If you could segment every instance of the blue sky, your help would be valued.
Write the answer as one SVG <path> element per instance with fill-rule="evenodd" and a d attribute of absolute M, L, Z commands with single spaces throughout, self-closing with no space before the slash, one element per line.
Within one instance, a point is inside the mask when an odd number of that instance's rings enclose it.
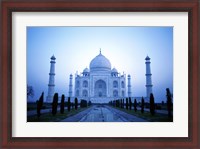
<path fill-rule="evenodd" d="M 101 47 L 102 54 L 110 60 L 112 68 L 115 67 L 120 73 L 131 74 L 132 95 L 137 97 L 140 96 L 146 96 L 145 79 L 145 57 L 148 55 L 151 59 L 152 80 L 154 97 L 157 102 L 166 101 L 166 88 L 170 88 L 171 93 L 173 90 L 173 27 L 27 27 L 27 83 L 32 86 L 33 86 L 35 94 L 31 100 L 37 100 L 43 90 L 46 98 L 48 89 L 48 84 L 50 65 L 50 57 L 54 54 L 56 58 L 56 62 L 55 91 L 59 93 L 59 95 L 64 94 L 68 97 L 69 75 L 72 74 L 74 78 L 76 72 L 81 73 L 85 67 L 89 67 L 90 62 L 94 57 L 98 55 Z"/>

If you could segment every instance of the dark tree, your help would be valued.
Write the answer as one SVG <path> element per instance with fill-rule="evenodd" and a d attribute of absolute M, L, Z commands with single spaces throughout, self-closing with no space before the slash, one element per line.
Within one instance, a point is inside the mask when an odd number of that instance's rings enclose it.
<path fill-rule="evenodd" d="M 70 97 L 68 97 L 68 102 L 67 107 L 68 105 L 68 111 L 72 110 L 71 109 L 71 104 Z"/>
<path fill-rule="evenodd" d="M 64 112 L 65 102 L 64 104 L 65 97 L 66 96 L 62 95 L 61 100 L 60 109 L 60 113 L 63 114 Z"/>
<path fill-rule="evenodd" d="M 76 111 L 78 107 L 78 100 L 79 99 L 75 98 L 75 107 Z"/>
<path fill-rule="evenodd" d="M 117 105 L 116 103 L 117 107 L 120 107 L 120 100 L 119 99 L 116 101 Z"/>
<path fill-rule="evenodd" d="M 137 109 L 137 101 L 138 100 L 134 99 L 134 110 L 136 113 Z"/>
<path fill-rule="evenodd" d="M 114 100 L 115 106 L 116 108 L 117 106 L 117 100 Z"/>
<path fill-rule="evenodd" d="M 144 98 L 142 96 L 141 105 L 141 113 L 144 113 Z"/>
<path fill-rule="evenodd" d="M 129 110 L 131 110 L 132 106 L 131 96 L 130 98 L 129 96 Z"/>
<path fill-rule="evenodd" d="M 80 103 L 81 108 L 87 107 L 87 100 L 83 100 L 83 98 Z"/>
<path fill-rule="evenodd" d="M 152 93 L 150 95 L 150 112 L 153 116 L 155 113 L 155 108 L 154 97 Z"/>
<path fill-rule="evenodd" d="M 55 115 L 56 115 L 57 111 L 58 99 L 58 93 L 55 93 L 53 98 L 52 109 L 52 114 Z"/>
<path fill-rule="evenodd" d="M 36 101 L 37 105 L 37 117 L 39 118 L 41 116 L 41 112 L 40 112 L 42 108 L 43 104 L 44 93 L 43 91 L 41 96 L 40 96 L 39 100 Z"/>
<path fill-rule="evenodd" d="M 172 109 L 172 98 L 169 88 L 166 89 L 167 95 L 166 94 L 167 98 L 167 105 L 168 113 L 168 117 L 172 117 L 172 111 L 171 113 Z"/>
<path fill-rule="evenodd" d="M 164 106 L 164 101 L 161 102 L 162 106 Z"/>
<path fill-rule="evenodd" d="M 126 98 L 126 108 L 128 111 L 128 98 Z"/>
<path fill-rule="evenodd" d="M 34 95 L 34 90 L 32 86 L 27 85 L 27 99 L 29 97 L 33 97 Z"/>
<path fill-rule="evenodd" d="M 124 100 L 123 98 L 122 104 L 122 108 L 124 108 Z"/>

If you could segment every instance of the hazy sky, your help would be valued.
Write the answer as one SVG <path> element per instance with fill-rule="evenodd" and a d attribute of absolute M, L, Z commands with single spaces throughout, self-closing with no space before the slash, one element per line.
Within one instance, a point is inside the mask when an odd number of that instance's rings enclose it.
<path fill-rule="evenodd" d="M 31 99 L 36 101 L 39 97 L 42 91 L 44 91 L 46 100 L 48 85 L 50 66 L 50 58 L 54 53 L 56 60 L 55 91 L 59 93 L 59 95 L 64 94 L 68 97 L 69 75 L 73 73 L 73 88 L 74 86 L 74 79 L 76 71 L 80 74 L 85 67 L 89 67 L 90 62 L 94 57 L 98 55 L 101 47 L 102 54 L 110 60 L 112 68 L 115 67 L 120 73 L 131 74 L 132 95 L 137 97 L 140 96 L 146 96 L 145 57 L 148 55 L 151 59 L 151 66 L 153 90 L 155 100 L 159 102 L 163 100 L 166 101 L 166 88 L 170 88 L 170 91 L 173 92 L 173 27 L 27 27 L 27 83 L 34 87 L 35 96 Z"/>

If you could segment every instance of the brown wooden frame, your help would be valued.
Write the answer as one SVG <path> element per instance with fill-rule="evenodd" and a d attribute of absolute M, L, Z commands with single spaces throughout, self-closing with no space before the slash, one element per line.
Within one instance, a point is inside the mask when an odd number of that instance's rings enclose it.
<path fill-rule="evenodd" d="M 191 148 L 195 149 L 200 148 L 200 126 L 200 116 L 199 91 L 199 76 L 200 72 L 199 59 L 199 23 L 200 17 L 199 13 L 200 3 L 198 0 L 53 0 L 4 0 L 0 3 L 2 4 L 1 30 L 2 34 L 1 36 L 0 67 L 0 97 L 1 135 L 1 148 L 27 148 L 31 147 L 36 148 L 99 148 L 171 148 Z M 12 74 L 12 49 L 12 12 L 57 12 L 59 11 L 66 12 L 75 11 L 79 12 L 83 11 L 96 12 L 98 11 L 103 12 L 126 12 L 130 11 L 135 12 L 189 12 L 189 56 L 188 54 L 189 62 L 189 98 L 188 96 L 189 104 L 189 137 L 183 138 L 127 138 L 61 138 L 15 138 L 11 136 L 12 120 L 12 105 Z"/>

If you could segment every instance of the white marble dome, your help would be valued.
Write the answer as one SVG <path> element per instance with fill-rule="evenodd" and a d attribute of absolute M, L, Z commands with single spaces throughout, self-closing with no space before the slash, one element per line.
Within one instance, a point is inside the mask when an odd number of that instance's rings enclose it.
<path fill-rule="evenodd" d="M 109 60 L 103 55 L 102 56 L 101 52 L 100 50 L 100 54 L 95 57 L 90 63 L 90 70 L 93 71 L 110 71 L 111 69 L 111 64 Z"/>
<path fill-rule="evenodd" d="M 112 73 L 118 73 L 117 69 L 115 68 L 113 68 L 112 71 Z"/>
<path fill-rule="evenodd" d="M 86 67 L 83 71 L 83 73 L 89 73 L 89 69 Z"/>

